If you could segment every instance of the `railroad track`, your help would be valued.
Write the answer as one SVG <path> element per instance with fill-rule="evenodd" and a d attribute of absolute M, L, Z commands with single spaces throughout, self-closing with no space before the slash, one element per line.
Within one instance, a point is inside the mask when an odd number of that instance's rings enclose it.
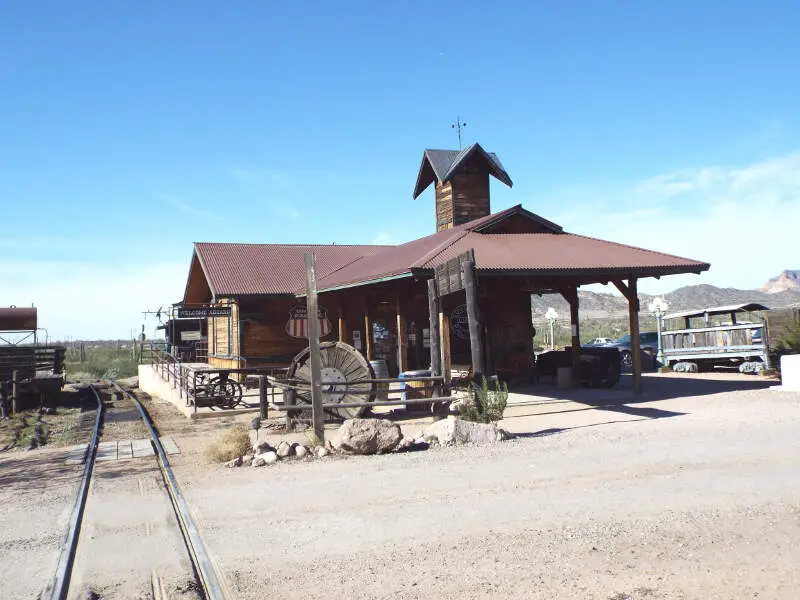
<path fill-rule="evenodd" d="M 190 513 L 168 461 L 166 453 L 146 410 L 135 396 L 112 381 L 104 384 L 113 393 L 117 393 L 134 404 L 149 435 L 163 482 L 163 488 L 168 495 L 193 571 L 194 588 L 201 597 L 207 600 L 226 600 L 227 596 Z M 80 536 L 88 497 L 101 437 L 105 411 L 101 393 L 95 385 L 90 385 L 89 389 L 97 401 L 97 415 L 91 439 L 85 455 L 84 470 L 68 526 L 68 531 L 63 545 L 54 577 L 39 597 L 42 600 L 67 600 L 76 557 L 80 551 Z M 165 597 L 154 580 L 152 593 L 156 599 Z"/>

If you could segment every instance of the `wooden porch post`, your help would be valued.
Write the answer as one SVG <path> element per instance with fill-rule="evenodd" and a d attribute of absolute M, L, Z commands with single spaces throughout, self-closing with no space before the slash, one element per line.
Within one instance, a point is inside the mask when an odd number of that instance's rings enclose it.
<path fill-rule="evenodd" d="M 439 323 L 439 331 L 441 340 L 442 370 L 446 385 L 449 386 L 451 380 L 452 370 L 451 347 L 450 324 L 450 317 L 442 310 L 440 302 Z"/>
<path fill-rule="evenodd" d="M 569 304 L 570 308 L 571 336 L 571 352 L 573 379 L 574 383 L 580 381 L 581 357 L 580 355 L 581 351 L 579 323 L 579 301 L 577 291 L 577 286 L 570 286 L 560 290 L 560 293 Z"/>
<path fill-rule="evenodd" d="M 633 392 L 636 396 L 642 393 L 641 368 L 641 351 L 639 327 L 639 303 L 636 278 L 630 277 L 627 286 L 622 280 L 612 282 L 628 300 L 629 306 L 629 327 L 631 339 L 632 381 Z"/>
<path fill-rule="evenodd" d="M 344 314 L 343 301 L 341 295 L 338 300 L 338 322 L 339 342 L 350 344 L 352 344 L 352 340 L 350 340 L 349 332 L 347 329 L 347 320 Z"/>
<path fill-rule="evenodd" d="M 407 324 L 406 317 L 402 314 L 400 296 L 396 296 L 396 314 L 397 336 L 397 361 L 399 374 L 406 371 L 408 367 L 408 347 Z"/>
<path fill-rule="evenodd" d="M 427 280 L 429 320 L 429 334 L 430 356 L 431 375 L 436 376 L 441 375 L 442 371 L 441 364 L 439 324 L 439 306 L 436 284 L 434 279 Z"/>
<path fill-rule="evenodd" d="M 366 357 L 368 361 L 374 360 L 374 352 L 372 320 L 369 311 L 368 307 L 364 315 L 365 333 Z"/>
<path fill-rule="evenodd" d="M 472 362 L 473 378 L 478 382 L 485 372 L 485 365 L 483 353 L 482 330 L 479 318 L 477 291 L 477 284 L 475 270 L 475 265 L 473 261 L 465 261 L 461 264 L 465 290 L 471 354 Z"/>

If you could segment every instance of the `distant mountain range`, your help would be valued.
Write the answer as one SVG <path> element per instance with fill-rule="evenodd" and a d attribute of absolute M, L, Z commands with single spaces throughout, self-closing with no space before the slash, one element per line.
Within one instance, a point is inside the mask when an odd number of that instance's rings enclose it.
<path fill-rule="evenodd" d="M 668 304 L 669 312 L 752 302 L 760 303 L 772 309 L 793 306 L 800 306 L 800 270 L 787 270 L 771 279 L 758 290 L 743 290 L 731 288 L 721 288 L 705 284 L 681 287 L 662 296 Z M 627 315 L 627 302 L 622 296 L 588 291 L 579 291 L 580 313 L 582 318 L 621 317 Z M 552 307 L 558 312 L 560 317 L 568 319 L 569 311 L 568 305 L 560 295 L 545 295 L 541 297 L 534 296 L 532 300 L 532 309 L 535 315 L 542 317 L 548 307 Z M 655 296 L 640 294 L 641 311 L 646 313 L 648 305 Z"/>

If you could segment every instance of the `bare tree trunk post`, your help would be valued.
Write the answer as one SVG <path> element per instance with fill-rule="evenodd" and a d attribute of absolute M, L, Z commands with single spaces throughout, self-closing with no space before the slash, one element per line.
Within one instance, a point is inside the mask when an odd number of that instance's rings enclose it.
<path fill-rule="evenodd" d="M 268 416 L 268 406 L 267 397 L 268 383 L 266 375 L 259 375 L 258 382 L 259 380 L 259 394 L 260 414 L 260 418 L 265 421 L 267 420 Z"/>
<path fill-rule="evenodd" d="M 309 339 L 311 374 L 312 418 L 315 436 L 320 444 L 324 445 L 324 417 L 322 407 L 321 362 L 319 335 L 320 323 L 319 325 L 315 265 L 315 259 L 313 254 L 309 253 L 305 255 L 305 261 L 307 280 L 307 316 L 309 327 Z"/>
<path fill-rule="evenodd" d="M 16 415 L 19 409 L 18 402 L 18 378 L 19 374 L 17 370 L 13 370 L 12 373 L 11 388 L 12 410 L 12 416 Z"/>
<path fill-rule="evenodd" d="M 473 381 L 480 385 L 481 378 L 485 375 L 485 366 L 483 354 L 482 330 L 479 318 L 475 265 L 473 261 L 464 261 L 461 265 L 466 298 L 466 302 L 473 375 Z M 480 398 L 476 392 L 474 399 L 476 405 L 481 411 Z"/>
<path fill-rule="evenodd" d="M 439 345 L 439 317 L 438 300 L 435 280 L 430 278 L 427 282 L 428 296 L 429 322 L 429 337 L 431 376 L 437 376 L 441 375 L 441 357 Z M 441 391 L 439 388 L 436 393 L 437 397 L 441 395 Z M 441 388 L 437 383 L 434 387 Z"/>

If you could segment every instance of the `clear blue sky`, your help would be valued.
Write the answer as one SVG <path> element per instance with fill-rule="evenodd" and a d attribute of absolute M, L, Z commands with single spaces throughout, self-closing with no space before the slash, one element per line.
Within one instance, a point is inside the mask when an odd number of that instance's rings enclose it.
<path fill-rule="evenodd" d="M 800 183 L 799 128 L 800 5 L 795 2 L 518 2 L 392 2 L 25 2 L 12 0 L 0 6 L 0 192 L 3 232 L 0 242 L 0 304 L 40 304 L 43 324 L 59 336 L 118 336 L 142 324 L 136 310 L 181 299 L 193 241 L 301 242 L 401 242 L 433 231 L 432 193 L 410 200 L 422 149 L 458 146 L 451 124 L 458 115 L 468 122 L 464 138 L 499 154 L 516 185 L 510 190 L 493 183 L 492 209 L 520 204 L 575 231 L 712 261 L 712 272 L 692 279 L 668 278 L 652 284 L 656 292 L 692 282 L 755 288 L 782 268 L 798 268 L 800 259 L 755 242 L 751 253 L 725 247 L 737 233 L 754 240 L 762 227 L 797 227 Z M 109 294 L 101 302 L 90 298 L 102 290 Z"/>

